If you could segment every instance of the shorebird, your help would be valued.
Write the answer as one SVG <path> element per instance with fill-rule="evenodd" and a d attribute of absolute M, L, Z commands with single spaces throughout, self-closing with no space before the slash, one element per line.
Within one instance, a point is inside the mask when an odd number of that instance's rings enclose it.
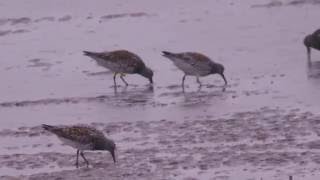
<path fill-rule="evenodd" d="M 113 78 L 115 87 L 116 85 L 116 78 L 117 74 L 120 74 L 120 77 L 127 87 L 128 85 L 124 78 L 125 74 L 139 74 L 143 76 L 149 80 L 152 85 L 153 81 L 152 79 L 153 75 L 153 71 L 145 65 L 145 64 L 139 56 L 133 53 L 126 50 L 115 50 L 117 51 L 103 52 L 97 52 L 83 51 L 85 55 L 90 57 L 95 60 L 96 60 L 97 64 L 110 70 L 115 73 L 114 74 Z"/>
<path fill-rule="evenodd" d="M 116 146 L 114 142 L 111 140 L 106 138 L 102 132 L 95 129 L 91 127 L 83 126 L 52 126 L 43 124 L 42 127 L 46 130 L 56 135 L 61 141 L 70 146 L 76 149 L 77 149 L 76 167 L 78 168 L 78 163 L 79 153 L 84 160 L 88 168 L 89 164 L 88 160 L 85 157 L 83 151 L 86 150 L 106 150 L 110 152 L 113 159 L 114 163 L 116 162 L 115 155 L 115 150 Z"/>
<path fill-rule="evenodd" d="M 307 49 L 307 54 L 309 62 L 311 59 L 311 48 L 315 49 L 320 50 L 320 29 L 317 30 L 311 34 L 307 35 L 304 39 L 304 45 L 305 45 Z"/>
<path fill-rule="evenodd" d="M 200 86 L 202 85 L 199 79 L 199 77 L 206 76 L 212 74 L 219 74 L 223 79 L 226 86 L 227 82 L 227 81 L 224 75 L 224 66 L 221 64 L 214 62 L 208 57 L 200 53 L 194 52 L 173 53 L 166 51 L 162 51 L 164 57 L 165 57 L 171 60 L 178 68 L 184 72 L 184 75 L 182 79 L 182 85 L 184 88 L 184 83 L 186 76 L 196 76 L 197 80 L 197 82 Z"/>

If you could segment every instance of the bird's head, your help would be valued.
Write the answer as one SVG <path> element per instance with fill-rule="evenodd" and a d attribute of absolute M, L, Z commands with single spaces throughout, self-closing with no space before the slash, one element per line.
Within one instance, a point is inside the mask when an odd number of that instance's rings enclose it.
<path fill-rule="evenodd" d="M 105 139 L 105 140 L 102 146 L 101 145 L 101 149 L 99 148 L 101 150 L 105 150 L 109 151 L 113 159 L 114 163 L 116 162 L 115 152 L 116 148 L 116 144 L 114 143 L 115 142 L 109 139 Z"/>
<path fill-rule="evenodd" d="M 153 72 L 150 68 L 146 67 L 144 68 L 142 68 L 144 69 L 140 71 L 140 74 L 145 77 L 149 80 L 150 84 L 153 84 Z"/>
<path fill-rule="evenodd" d="M 223 65 L 218 63 L 214 63 L 212 66 L 212 74 L 219 74 L 223 79 L 225 83 L 226 85 L 227 83 L 227 81 L 224 75 L 224 71 L 225 69 Z"/>
<path fill-rule="evenodd" d="M 312 46 L 312 35 L 310 35 L 312 34 L 308 35 L 305 37 L 303 42 L 306 47 L 308 48 Z"/>

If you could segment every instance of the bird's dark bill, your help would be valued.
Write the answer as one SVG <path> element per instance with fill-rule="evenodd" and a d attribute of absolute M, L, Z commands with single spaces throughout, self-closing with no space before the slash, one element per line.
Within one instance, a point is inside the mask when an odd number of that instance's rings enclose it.
<path fill-rule="evenodd" d="M 227 85 L 227 81 L 224 75 L 225 74 L 220 74 L 222 77 L 225 83 L 225 85 Z"/>
<path fill-rule="evenodd" d="M 111 153 L 114 163 L 116 163 L 115 152 L 113 151 L 109 152 Z"/>
<path fill-rule="evenodd" d="M 312 60 L 311 59 L 311 48 L 309 47 L 307 47 L 307 53 L 308 61 Z"/>

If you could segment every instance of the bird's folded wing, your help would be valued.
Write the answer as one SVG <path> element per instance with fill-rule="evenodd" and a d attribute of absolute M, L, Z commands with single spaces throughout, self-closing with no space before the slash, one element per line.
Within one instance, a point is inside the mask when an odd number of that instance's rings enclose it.
<path fill-rule="evenodd" d="M 209 58 L 199 53 L 184 53 L 179 55 L 181 59 L 182 58 L 186 62 L 195 68 L 201 70 L 208 71 L 212 70 L 211 69 L 210 63 L 211 65 L 212 63 Z"/>
<path fill-rule="evenodd" d="M 210 62 L 202 62 L 196 61 L 193 65 L 193 67 L 202 71 L 211 71 L 211 69 Z"/>
<path fill-rule="evenodd" d="M 92 132 L 92 130 L 88 128 L 70 127 L 65 127 L 67 128 L 63 128 L 59 130 L 61 131 L 55 132 L 58 136 L 64 137 L 63 138 L 78 142 L 80 142 L 84 144 L 89 144 L 92 142 L 92 138 L 96 135 Z"/>

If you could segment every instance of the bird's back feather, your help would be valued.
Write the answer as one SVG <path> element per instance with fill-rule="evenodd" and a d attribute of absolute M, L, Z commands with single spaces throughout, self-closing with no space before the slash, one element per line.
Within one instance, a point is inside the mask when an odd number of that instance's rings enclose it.
<path fill-rule="evenodd" d="M 142 70 L 145 66 L 145 65 L 141 58 L 135 54 L 126 50 L 117 50 L 115 51 L 98 53 L 86 51 L 84 51 L 84 54 L 96 60 L 98 64 L 109 69 L 114 72 L 123 73 L 137 73 Z"/>
<path fill-rule="evenodd" d="M 173 61 L 174 64 L 180 69 L 186 73 L 184 74 L 191 75 L 204 76 L 210 74 L 212 68 L 212 64 L 215 64 L 208 57 L 200 53 L 192 52 L 176 53 L 172 53 L 165 51 L 163 51 L 163 56 L 164 56 Z"/>
<path fill-rule="evenodd" d="M 103 133 L 93 128 L 84 126 L 64 126 L 62 127 L 56 126 L 42 125 L 43 128 L 53 133 L 63 140 L 67 140 L 80 144 L 87 146 L 95 146 L 95 142 L 99 141 L 103 141 L 106 139 Z"/>

